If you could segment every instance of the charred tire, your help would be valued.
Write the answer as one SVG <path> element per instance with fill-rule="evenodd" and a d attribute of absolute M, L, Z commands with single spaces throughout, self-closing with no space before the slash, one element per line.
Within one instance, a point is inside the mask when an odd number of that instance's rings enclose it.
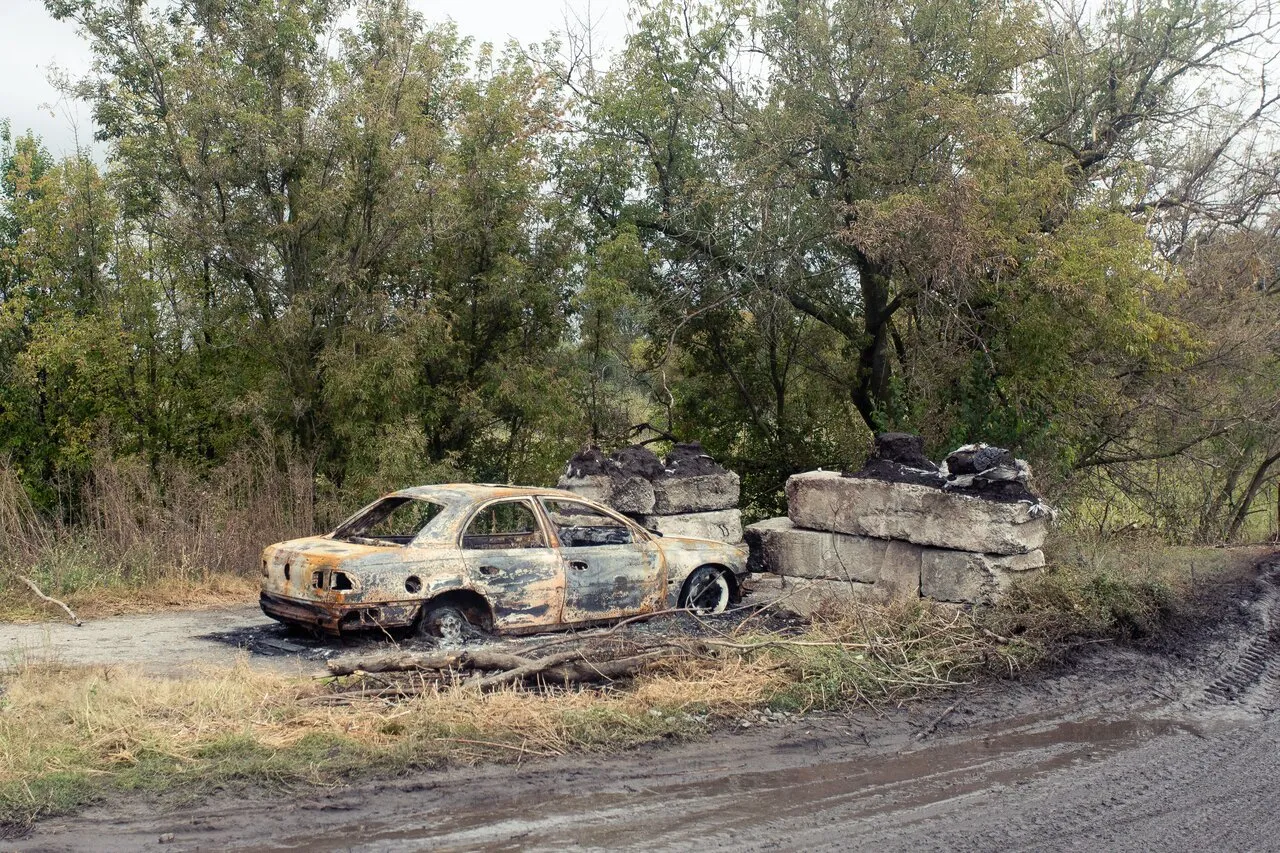
<path fill-rule="evenodd" d="M 681 590 L 678 606 L 688 609 L 698 615 L 709 615 L 723 613 L 728 607 L 732 597 L 732 588 L 725 569 L 716 566 L 706 565 L 695 569 L 686 580 Z"/>
<path fill-rule="evenodd" d="M 470 622 L 462 608 L 452 604 L 442 603 L 426 606 L 419 619 L 418 631 L 421 636 L 435 640 L 443 645 L 459 645 L 472 638 L 480 636 L 484 633 Z"/>

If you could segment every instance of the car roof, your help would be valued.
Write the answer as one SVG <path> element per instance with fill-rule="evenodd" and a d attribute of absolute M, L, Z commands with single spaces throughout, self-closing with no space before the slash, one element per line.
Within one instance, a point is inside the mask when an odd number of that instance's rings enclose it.
<path fill-rule="evenodd" d="M 445 503 L 469 502 L 474 503 L 496 498 L 513 497 L 548 496 L 567 498 L 582 499 L 582 496 L 563 490 L 551 488 L 494 484 L 455 483 L 409 487 L 393 492 L 391 495 L 441 501 Z"/>

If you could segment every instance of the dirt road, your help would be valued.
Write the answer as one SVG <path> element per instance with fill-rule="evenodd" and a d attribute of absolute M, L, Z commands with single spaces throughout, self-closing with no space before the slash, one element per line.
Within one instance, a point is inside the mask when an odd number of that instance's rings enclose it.
<path fill-rule="evenodd" d="M 230 664 L 250 645 L 247 637 L 261 635 L 279 644 L 279 655 L 261 654 L 254 661 L 288 671 L 324 670 L 322 665 L 296 653 L 304 647 L 263 614 L 255 604 L 241 607 L 122 616 L 91 620 L 78 627 L 64 621 L 29 624 L 0 623 L 0 668 L 35 661 L 55 661 L 70 664 L 138 666 L 152 674 L 174 675 L 200 664 Z M 270 652 L 272 648 L 265 645 L 261 651 Z"/>
<path fill-rule="evenodd" d="M 1208 618 L 1185 624 L 1152 648 L 1089 646 L 1053 675 L 993 684 L 879 717 L 866 713 L 808 718 L 800 724 L 774 725 L 761 720 L 707 742 L 647 750 L 611 759 L 571 757 L 511 767 L 420 774 L 397 782 L 356 786 L 328 794 L 216 800 L 194 809 L 165 812 L 142 800 L 93 810 L 73 819 L 48 822 L 11 848 L 29 850 L 263 850 L 578 849 L 611 848 L 745 850 L 806 849 L 931 850 L 1045 849 L 1172 850 L 1280 848 L 1280 697 L 1280 567 L 1271 567 L 1239 589 L 1223 594 Z"/>

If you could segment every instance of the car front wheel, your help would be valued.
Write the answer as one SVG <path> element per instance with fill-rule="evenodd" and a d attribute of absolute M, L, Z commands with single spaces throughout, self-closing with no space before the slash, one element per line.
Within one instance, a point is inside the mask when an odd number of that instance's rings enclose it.
<path fill-rule="evenodd" d="M 708 615 L 722 613 L 727 609 L 731 599 L 731 590 L 730 583 L 723 569 L 713 566 L 702 566 L 695 570 L 688 578 L 683 586 L 679 601 L 679 606 L 690 610 L 698 615 Z"/>

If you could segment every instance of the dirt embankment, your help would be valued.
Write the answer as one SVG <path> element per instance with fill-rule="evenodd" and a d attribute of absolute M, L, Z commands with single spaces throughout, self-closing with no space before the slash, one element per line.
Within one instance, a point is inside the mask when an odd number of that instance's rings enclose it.
<path fill-rule="evenodd" d="M 775 724 L 763 715 L 700 744 L 647 749 L 605 762 L 590 756 L 572 756 L 513 767 L 420 774 L 391 783 L 361 785 L 327 794 L 215 800 L 194 809 L 157 811 L 149 801 L 118 804 L 40 826 L 16 847 L 26 850 L 265 849 L 323 850 L 644 848 L 649 849 L 1081 849 L 1266 849 L 1280 836 L 1280 814 L 1270 806 L 1280 791 L 1280 567 L 1273 564 L 1214 590 L 1196 615 L 1175 622 L 1164 634 L 1137 646 L 1081 645 L 1057 671 L 1020 681 L 988 682 L 900 712 L 812 716 L 797 723 Z"/>

